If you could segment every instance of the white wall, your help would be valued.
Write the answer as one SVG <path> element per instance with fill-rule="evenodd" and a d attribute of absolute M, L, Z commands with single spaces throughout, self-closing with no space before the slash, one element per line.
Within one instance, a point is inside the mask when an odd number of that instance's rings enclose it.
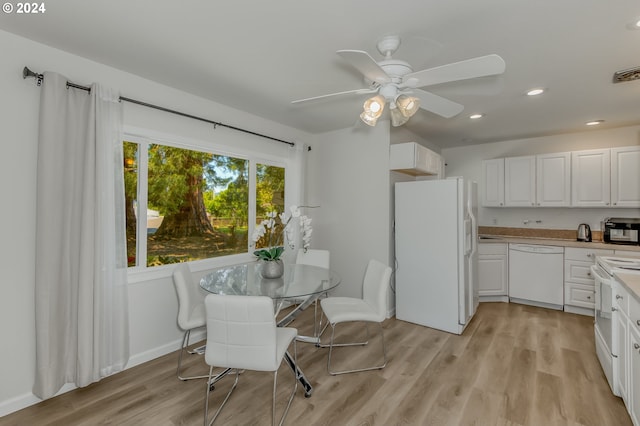
<path fill-rule="evenodd" d="M 390 138 L 391 144 L 395 144 L 407 142 L 415 142 L 430 149 L 435 152 L 440 153 L 441 151 L 441 147 L 434 143 L 412 132 L 405 126 L 398 127 L 391 127 L 390 134 Z"/>
<path fill-rule="evenodd" d="M 34 316 L 35 197 L 36 189 L 37 128 L 40 90 L 33 79 L 22 80 L 21 72 L 25 65 L 37 72 L 49 70 L 63 74 L 75 83 L 87 85 L 95 81 L 120 90 L 122 95 L 233 125 L 301 144 L 308 139 L 309 135 L 103 65 L 0 31 L 0 49 L 3 53 L 0 65 L 0 139 L 3 145 L 0 160 L 0 182 L 3 197 L 0 221 L 4 226 L 0 248 L 0 269 L 3 275 L 0 291 L 0 335 L 2 339 L 0 350 L 0 416 L 37 401 L 31 393 L 34 376 L 35 355 Z M 177 300 L 169 274 L 171 269 L 167 268 L 150 279 L 138 276 L 130 287 L 131 365 L 179 348 L 181 333 L 176 324 Z M 226 145 L 230 151 L 250 151 L 256 147 L 274 157 L 287 158 L 296 154 L 286 145 L 219 127 L 215 130 L 208 124 L 130 104 L 125 104 L 125 125 L 151 129 L 210 143 L 215 146 Z"/>
<path fill-rule="evenodd" d="M 389 121 L 381 121 L 373 128 L 356 127 L 318 135 L 309 154 L 307 195 L 309 205 L 320 205 L 318 218 L 314 220 L 313 247 L 331 250 L 331 266 L 341 277 L 342 281 L 334 294 L 343 296 L 362 297 L 362 279 L 368 260 L 373 258 L 391 265 L 390 245 L 392 241 L 391 235 L 389 153 Z"/>
<path fill-rule="evenodd" d="M 609 130 L 593 130 L 585 132 L 499 142 L 464 147 L 444 148 L 441 152 L 447 164 L 446 169 L 446 176 L 463 176 L 481 183 L 481 160 L 488 159 L 547 153 L 577 151 L 581 150 L 622 146 L 640 145 L 640 125 Z M 479 207 L 479 225 L 484 226 L 519 227 L 554 229 L 576 229 L 579 223 L 588 223 L 593 230 L 600 230 L 600 222 L 603 218 L 612 216 L 625 217 L 640 217 L 640 209 L 550 208 L 491 208 Z M 484 193 L 481 186 L 479 192 Z M 537 219 L 542 223 L 536 223 Z M 528 220 L 528 224 L 523 223 Z"/>

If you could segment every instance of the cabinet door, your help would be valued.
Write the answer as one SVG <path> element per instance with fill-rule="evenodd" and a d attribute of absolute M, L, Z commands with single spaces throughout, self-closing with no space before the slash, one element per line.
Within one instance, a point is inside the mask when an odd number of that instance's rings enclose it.
<path fill-rule="evenodd" d="M 515 157 L 505 158 L 505 194 L 504 198 L 505 206 L 513 206 L 530 207 L 535 206 L 536 202 L 535 185 L 535 156 L 525 156 L 521 157 Z"/>
<path fill-rule="evenodd" d="M 504 158 L 499 159 L 485 160 L 482 161 L 482 177 L 483 189 L 482 202 L 483 206 L 492 207 L 500 207 L 504 206 Z"/>
<path fill-rule="evenodd" d="M 508 281 L 507 255 L 487 254 L 479 255 L 478 264 L 479 296 L 508 296 Z"/>
<path fill-rule="evenodd" d="M 579 207 L 606 207 L 610 205 L 610 149 L 598 149 L 596 150 L 589 150 L 572 152 L 571 167 L 572 190 L 571 195 L 572 205 Z"/>
<path fill-rule="evenodd" d="M 620 207 L 640 207 L 640 147 L 635 146 L 631 147 L 611 148 L 611 202 L 613 206 Z"/>
<path fill-rule="evenodd" d="M 536 205 L 540 206 L 559 207 L 571 205 L 571 192 L 570 179 L 571 171 L 570 167 L 571 159 L 571 153 L 565 152 L 563 153 L 545 154 L 536 156 Z"/>
<path fill-rule="evenodd" d="M 632 332 L 629 335 L 629 372 L 628 376 L 629 380 L 628 397 L 629 403 L 627 406 L 635 425 L 640 425 L 640 334 Z"/>
<path fill-rule="evenodd" d="M 628 371 L 627 363 L 629 359 L 629 350 L 627 317 L 619 311 L 615 313 L 616 322 L 614 327 L 615 333 L 613 347 L 614 354 L 617 347 L 617 356 L 614 360 L 617 364 L 617 368 L 614 368 L 614 381 L 617 385 L 618 396 L 622 397 L 627 406 L 629 401 L 628 396 Z"/>

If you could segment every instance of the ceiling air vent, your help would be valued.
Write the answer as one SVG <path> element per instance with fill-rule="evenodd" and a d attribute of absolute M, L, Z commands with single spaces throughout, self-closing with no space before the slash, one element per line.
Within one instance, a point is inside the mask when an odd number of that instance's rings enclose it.
<path fill-rule="evenodd" d="M 616 83 L 629 81 L 633 81 L 639 79 L 640 79 L 640 67 L 632 68 L 615 72 L 613 78 L 613 82 Z"/>

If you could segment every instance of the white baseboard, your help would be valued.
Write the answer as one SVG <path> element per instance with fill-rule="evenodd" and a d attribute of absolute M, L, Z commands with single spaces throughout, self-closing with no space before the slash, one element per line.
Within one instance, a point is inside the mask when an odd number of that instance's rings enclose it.
<path fill-rule="evenodd" d="M 564 311 L 570 313 L 578 314 L 588 316 L 594 317 L 595 313 L 593 308 L 586 308 L 567 305 L 564 305 Z"/>
<path fill-rule="evenodd" d="M 508 303 L 509 301 L 509 297 L 505 295 L 501 295 L 503 296 L 479 296 L 479 300 L 481 303 L 484 302 L 504 302 Z"/>
<path fill-rule="evenodd" d="M 180 339 L 152 349 L 131 356 L 124 370 L 126 370 L 178 350 L 182 342 L 182 337 Z M 0 417 L 2 417 L 30 406 L 41 402 L 42 400 L 30 392 L 22 395 L 0 402 Z M 206 332 L 204 329 L 196 332 L 192 332 L 190 342 L 196 342 L 206 339 Z M 71 383 L 67 383 L 57 392 L 55 396 L 77 389 L 76 385 Z"/>

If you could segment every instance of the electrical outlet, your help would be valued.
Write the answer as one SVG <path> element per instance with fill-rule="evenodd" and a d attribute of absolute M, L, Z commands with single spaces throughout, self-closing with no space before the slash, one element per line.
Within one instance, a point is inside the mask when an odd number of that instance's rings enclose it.
<path fill-rule="evenodd" d="M 492 221 L 493 225 L 497 225 L 498 221 L 497 222 L 497 218 L 492 218 Z"/>

